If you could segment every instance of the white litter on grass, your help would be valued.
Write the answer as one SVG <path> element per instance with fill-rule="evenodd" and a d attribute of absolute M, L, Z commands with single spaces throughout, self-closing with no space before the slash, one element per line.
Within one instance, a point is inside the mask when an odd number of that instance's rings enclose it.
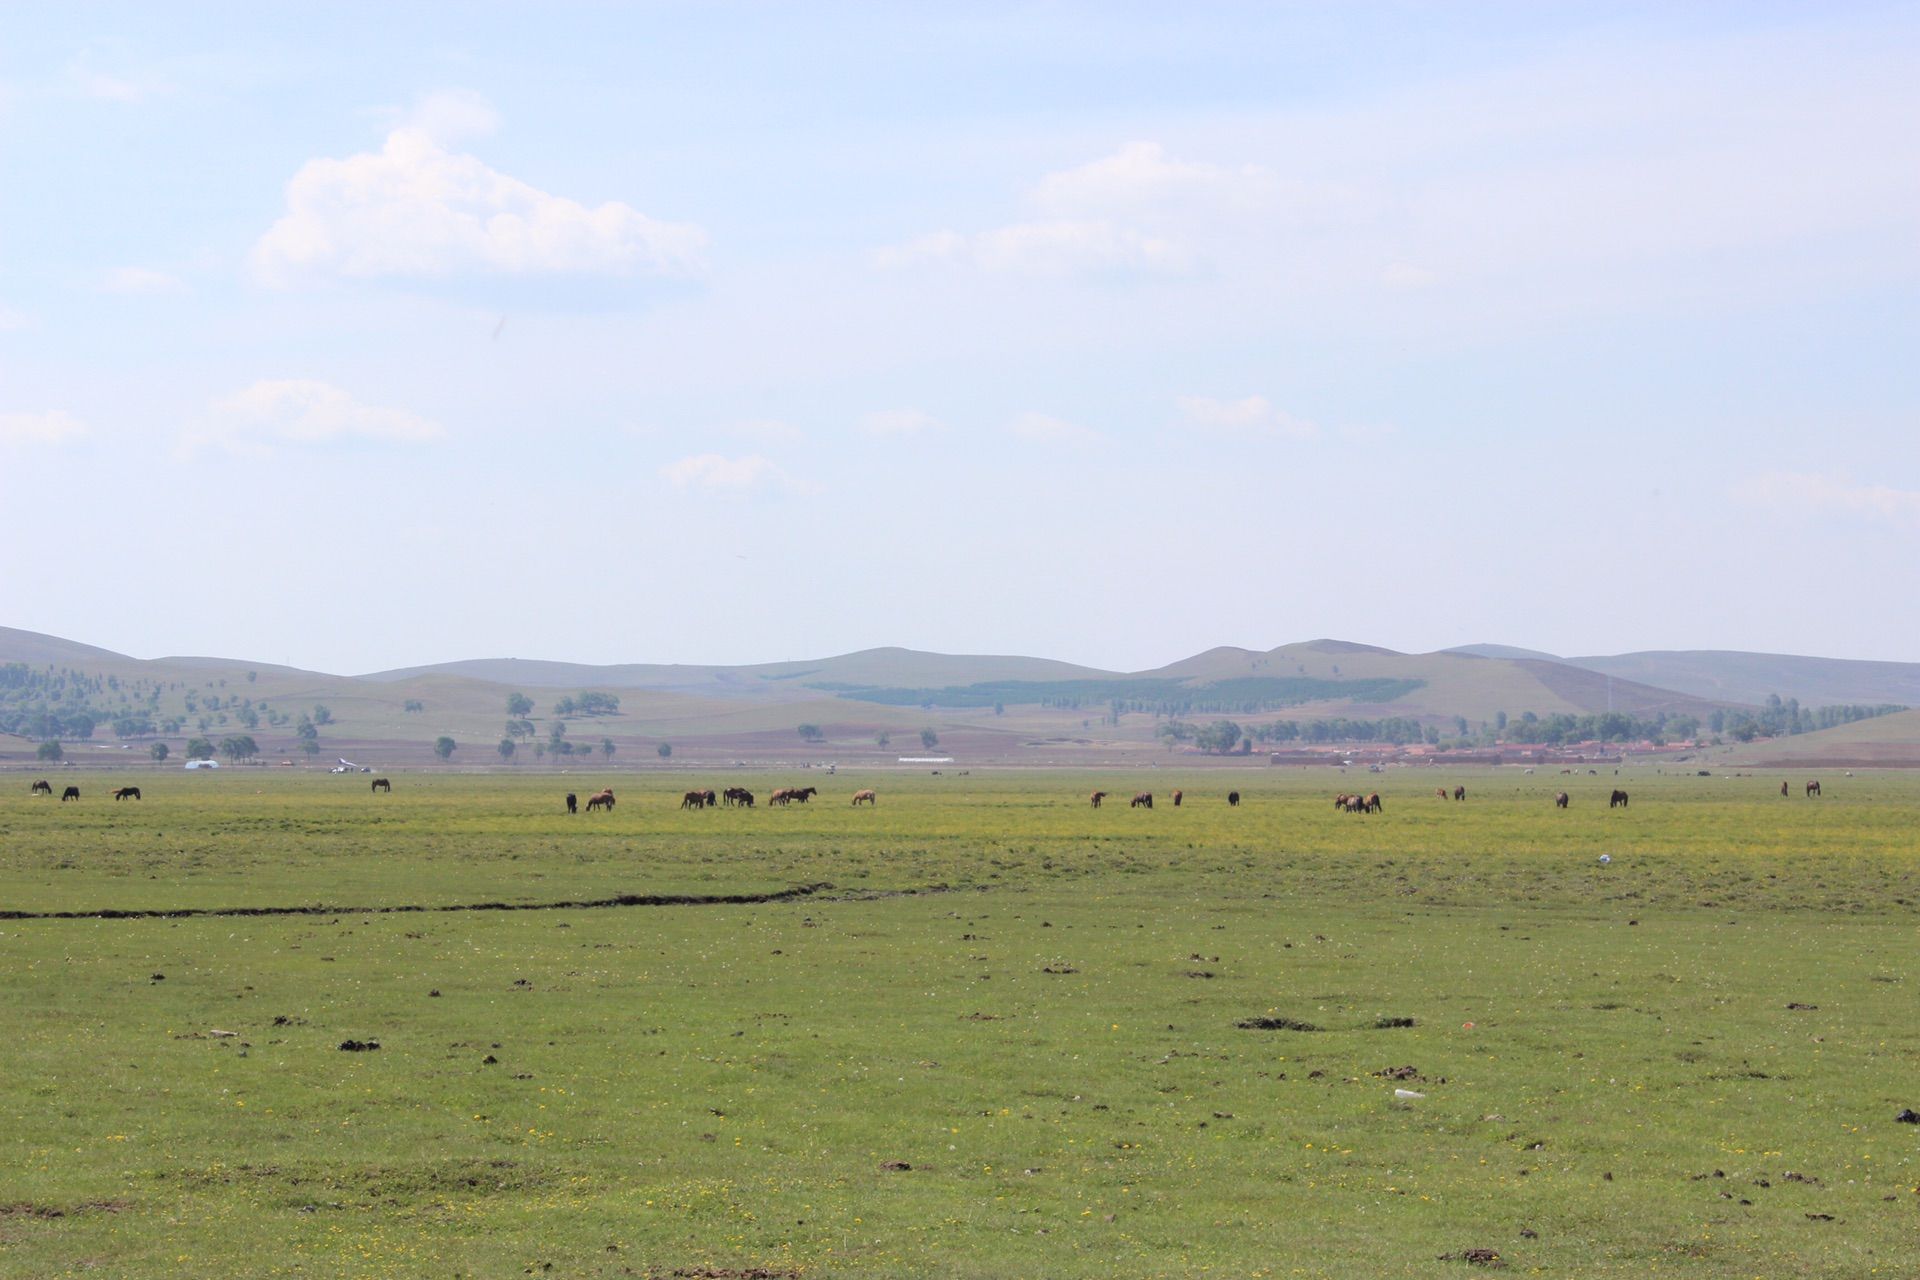
<path fill-rule="evenodd" d="M 1598 860 L 1602 865 L 1610 864 L 1612 858 L 1607 854 L 1601 854 Z"/>
<path fill-rule="evenodd" d="M 1401 1100 L 1420 1100 L 1426 1096 L 1422 1093 L 1397 1087 L 1394 1091 L 1394 1098 Z"/>

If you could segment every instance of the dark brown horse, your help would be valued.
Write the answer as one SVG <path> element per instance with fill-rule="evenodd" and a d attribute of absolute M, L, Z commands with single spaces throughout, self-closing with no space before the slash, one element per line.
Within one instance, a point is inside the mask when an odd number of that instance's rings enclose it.
<path fill-rule="evenodd" d="M 79 801 L 81 797 L 78 787 L 73 785 L 68 785 L 64 790 L 60 798 L 61 802 L 70 800 Z"/>
<path fill-rule="evenodd" d="M 51 783 L 46 780 L 43 779 L 33 782 L 30 789 L 33 794 L 43 794 L 51 796 L 53 792 Z"/>
<path fill-rule="evenodd" d="M 601 808 L 611 811 L 615 804 L 615 798 L 611 787 L 589 797 L 586 803 L 587 812 L 592 812 Z"/>
<path fill-rule="evenodd" d="M 1153 809 L 1153 795 L 1149 792 L 1136 793 L 1130 802 L 1130 808 L 1144 807 Z"/>
<path fill-rule="evenodd" d="M 811 786 L 790 790 L 789 799 L 793 802 L 804 804 L 811 798 L 818 794 L 818 789 Z"/>
<path fill-rule="evenodd" d="M 124 799 L 140 800 L 142 798 L 140 788 L 136 786 L 125 786 L 111 791 L 112 798 L 118 801 Z"/>
<path fill-rule="evenodd" d="M 370 793 L 381 792 L 391 792 L 392 786 L 391 781 L 384 777 L 372 779 L 370 786 Z"/>
<path fill-rule="evenodd" d="M 1454 790 L 1452 798 L 1456 801 L 1463 801 L 1466 797 L 1466 790 L 1463 785 L 1457 785 Z"/>
<path fill-rule="evenodd" d="M 1227 801 L 1230 807 L 1237 807 L 1241 801 L 1240 793 L 1237 791 L 1230 791 L 1227 796 Z"/>
<path fill-rule="evenodd" d="M 753 807 L 755 803 L 755 797 L 753 793 L 743 788 L 734 787 L 726 790 L 727 803 L 743 807 Z"/>
<path fill-rule="evenodd" d="M 1820 781 L 1814 780 L 1806 783 L 1806 797 L 1812 797 L 1822 795 Z"/>
<path fill-rule="evenodd" d="M 1180 807 L 1183 800 L 1183 790 L 1176 789 L 1172 794 L 1172 802 L 1175 807 Z"/>
<path fill-rule="evenodd" d="M 1102 802 L 1106 797 L 1108 793 L 1104 791 L 1096 791 L 1091 795 L 1090 802 L 1092 807 L 1097 809 L 1101 806 Z"/>
<path fill-rule="evenodd" d="M 1615 788 L 1610 795 L 1609 807 L 1629 807 L 1629 797 L 1626 791 Z"/>
<path fill-rule="evenodd" d="M 1562 809 L 1568 808 L 1570 801 L 1569 794 L 1563 791 L 1556 794 L 1554 802 L 1556 807 Z"/>
<path fill-rule="evenodd" d="M 570 814 L 576 814 L 578 810 L 578 801 L 576 793 L 567 793 L 565 800 L 567 812 Z"/>
<path fill-rule="evenodd" d="M 1365 811 L 1369 813 L 1378 813 L 1383 811 L 1383 806 L 1380 795 L 1376 793 L 1371 793 L 1365 799 Z"/>
<path fill-rule="evenodd" d="M 709 793 L 703 790 L 690 790 L 683 794 L 682 808 L 704 809 L 707 805 L 707 797 Z"/>
<path fill-rule="evenodd" d="M 1790 794 L 1789 786 L 1787 782 L 1783 780 L 1780 785 L 1780 795 L 1787 798 Z"/>

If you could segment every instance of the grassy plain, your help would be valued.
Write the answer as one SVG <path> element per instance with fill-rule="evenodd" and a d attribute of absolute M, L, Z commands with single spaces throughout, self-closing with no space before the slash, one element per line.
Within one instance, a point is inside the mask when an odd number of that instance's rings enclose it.
<path fill-rule="evenodd" d="M 24 912 L 329 907 L 319 914 L 0 920 L 0 1275 L 1431 1276 L 1482 1270 L 1460 1255 L 1491 1249 L 1506 1271 L 1565 1276 L 1907 1276 L 1920 1269 L 1920 1128 L 1893 1119 L 1920 1102 L 1919 781 L 1897 774 L 1827 779 L 1825 799 L 1780 798 L 1777 778 L 1625 777 L 1631 808 L 1608 810 L 1608 777 L 1296 773 L 711 776 L 708 785 L 830 784 L 807 808 L 680 811 L 682 779 L 617 777 L 614 814 L 566 816 L 557 801 L 586 780 L 396 774 L 391 796 L 369 796 L 365 779 L 238 771 L 140 776 L 147 799 L 116 804 L 92 783 L 80 805 L 30 798 L 18 774 L 0 799 L 0 910 Z M 353 909 L 768 892 L 815 883 L 833 887 L 777 904 L 382 913 Z M 1327 797 L 1356 785 L 1384 794 L 1382 815 L 1336 814 Z M 1146 778 L 1160 798 L 1151 813 L 1123 803 Z M 1244 1030 L 1251 1018 L 1291 1019 L 1316 1030 Z M 1120 794 L 1095 813 L 1084 798 L 1098 784 Z M 862 786 L 880 789 L 875 810 L 847 806 Z M 1471 793 L 1460 805 L 1431 794 L 1458 781 Z"/>

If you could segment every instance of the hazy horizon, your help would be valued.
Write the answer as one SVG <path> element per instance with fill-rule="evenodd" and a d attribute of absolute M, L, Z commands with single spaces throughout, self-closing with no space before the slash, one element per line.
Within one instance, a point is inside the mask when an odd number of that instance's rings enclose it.
<path fill-rule="evenodd" d="M 1323 635 L 1415 653 L 1488 642 L 1578 656 L 1693 648 L 1911 661 L 1920 610 L 1897 570 L 1920 548 L 1919 171 L 1908 124 L 1920 106 L 1920 15 L 1904 4 L 1691 9 L 1631 4 L 1123 9 L 981 5 L 954 12 L 863 6 L 334 7 L 307 13 L 123 4 L 16 13 L 0 58 L 0 150 L 18 179 L 0 192 L 0 489 L 17 533 L 0 578 L 8 624 L 142 657 L 218 653 L 344 675 L 502 655 L 578 663 L 770 663 L 884 647 L 1039 656 L 1122 672 L 1150 669 L 1224 643 L 1262 650 Z"/>

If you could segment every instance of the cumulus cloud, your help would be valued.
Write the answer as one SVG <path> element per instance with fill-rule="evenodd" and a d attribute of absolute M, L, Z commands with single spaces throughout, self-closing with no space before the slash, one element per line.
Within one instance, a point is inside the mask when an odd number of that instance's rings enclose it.
<path fill-rule="evenodd" d="M 1179 423 L 1187 427 L 1232 434 L 1279 437 L 1296 440 L 1313 439 L 1321 433 L 1318 424 L 1280 411 L 1263 396 L 1255 395 L 1233 400 L 1226 400 L 1203 397 L 1183 397 L 1177 402 Z"/>
<path fill-rule="evenodd" d="M 1920 528 L 1920 491 L 1899 489 L 1879 484 L 1858 483 L 1841 476 L 1821 473 L 1775 472 L 1754 476 L 1739 488 L 1740 495 L 1752 503 L 1772 507 L 1800 507 L 1818 511 L 1842 513 L 1875 522 Z"/>
<path fill-rule="evenodd" d="M 134 266 L 117 268 L 107 273 L 102 279 L 99 287 L 103 292 L 126 295 L 149 295 L 179 292 L 185 289 L 184 282 L 177 277 L 165 272 Z"/>
<path fill-rule="evenodd" d="M 59 445 L 87 436 L 90 430 L 84 422 L 64 411 L 0 413 L 0 443 L 11 445 Z"/>
<path fill-rule="evenodd" d="M 660 468 L 660 475 L 676 488 L 716 493 L 741 494 L 769 490 L 800 491 L 804 488 L 768 457 L 755 453 L 732 458 L 712 452 L 685 457 Z"/>
<path fill-rule="evenodd" d="M 1111 214 L 1127 211 L 1143 212 L 1173 202 L 1208 201 L 1216 204 L 1250 206 L 1270 197 L 1276 185 L 1273 174 L 1257 165 L 1245 165 L 1233 168 L 1173 159 L 1158 142 L 1133 141 L 1111 155 L 1043 177 L 1030 198 L 1040 208 L 1069 215 L 1095 211 Z"/>
<path fill-rule="evenodd" d="M 380 151 L 308 161 L 286 186 L 287 211 L 254 246 L 251 263 L 258 280 L 278 288 L 317 278 L 441 280 L 473 275 L 514 278 L 684 276 L 697 272 L 707 237 L 699 227 L 656 220 L 617 200 L 590 207 L 497 172 L 475 156 L 450 149 L 451 139 L 493 126 L 491 108 L 472 95 L 438 94 L 422 101 L 387 137 Z"/>
<path fill-rule="evenodd" d="M 1104 436 L 1091 428 L 1040 412 L 1028 411 L 1016 416 L 1007 427 L 1013 434 L 1034 442 L 1061 445 L 1091 445 L 1104 442 Z"/>
<path fill-rule="evenodd" d="M 870 412 L 860 419 L 861 429 L 872 436 L 902 438 L 923 435 L 941 430 L 944 424 L 930 414 L 917 409 L 895 409 Z"/>
<path fill-rule="evenodd" d="M 204 447 L 217 447 L 237 454 L 259 456 L 282 444 L 319 445 L 346 442 L 389 444 L 425 444 L 445 438 L 442 425 L 402 409 L 365 404 L 340 388 L 315 380 L 263 380 L 216 402 L 208 416 L 181 436 L 182 450 L 190 454 Z"/>

